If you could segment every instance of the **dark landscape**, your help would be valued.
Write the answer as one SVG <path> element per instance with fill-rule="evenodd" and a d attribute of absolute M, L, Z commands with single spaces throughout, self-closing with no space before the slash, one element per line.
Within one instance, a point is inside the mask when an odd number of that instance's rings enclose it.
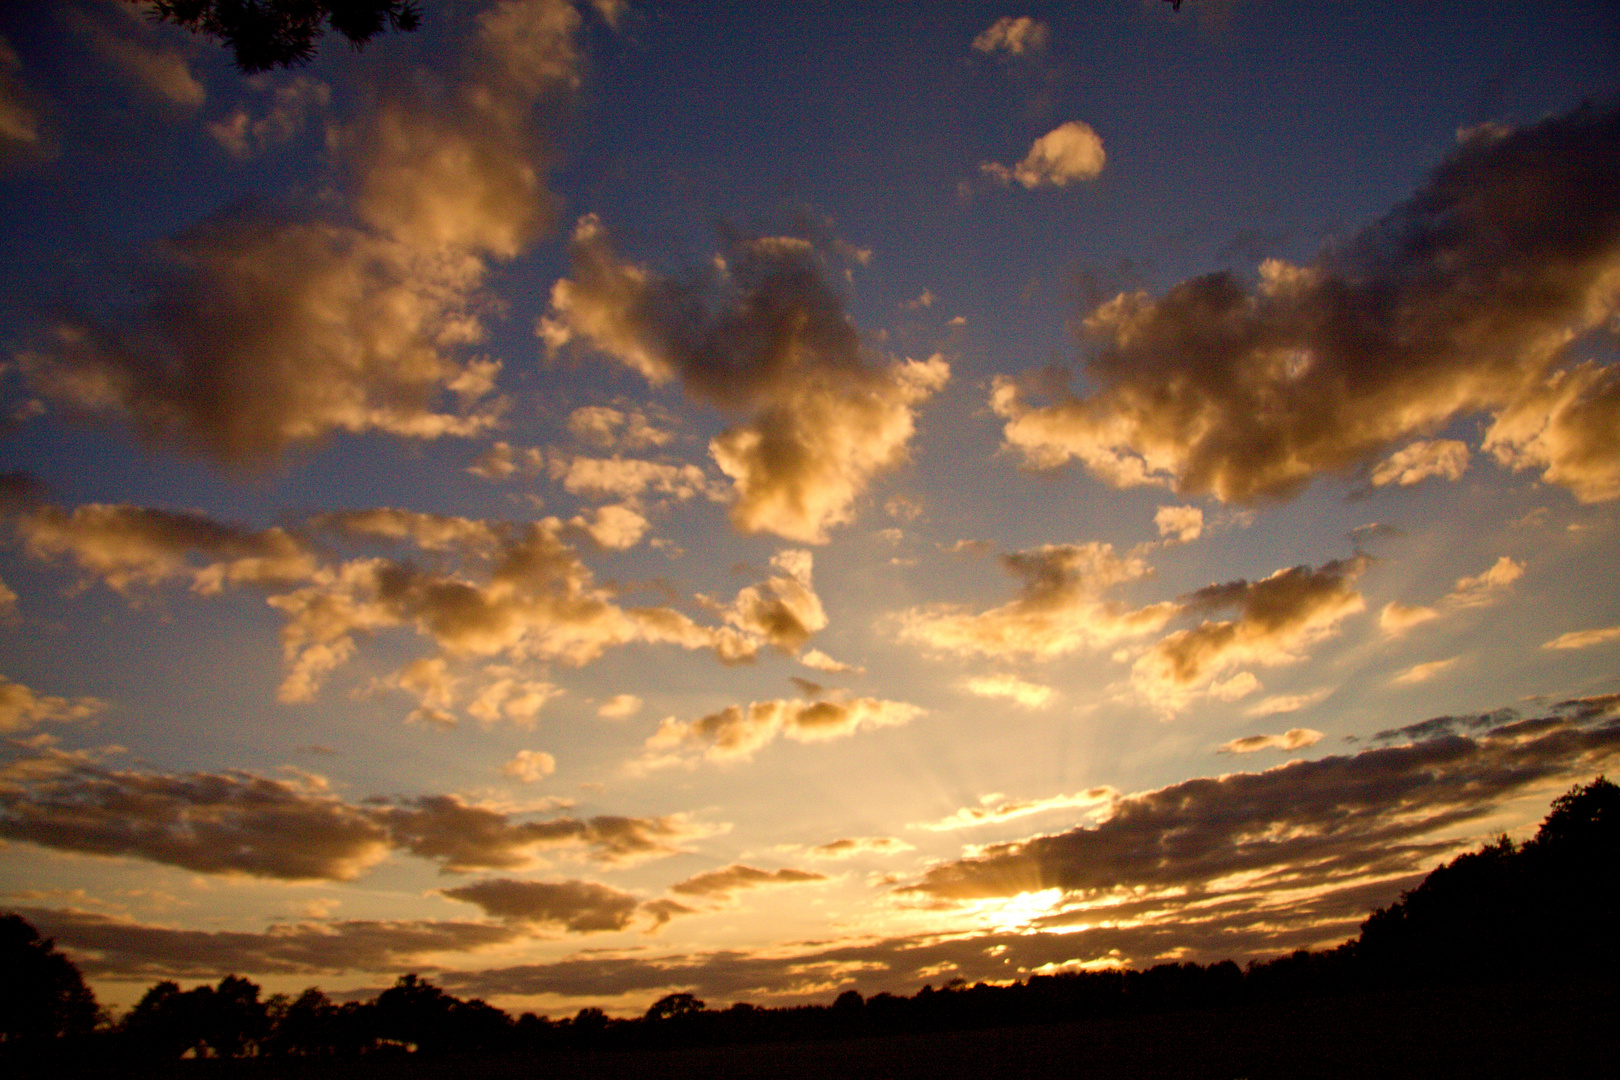
<path fill-rule="evenodd" d="M 1620 1035 L 1615 1026 L 1620 869 L 1620 788 L 1601 777 L 1558 798 L 1534 838 L 1520 846 L 1505 837 L 1434 870 L 1419 887 L 1367 918 L 1359 937 L 1331 951 L 1305 952 L 1248 964 L 1160 964 L 1147 970 L 1070 972 L 999 986 L 956 982 L 906 997 L 846 991 L 829 1006 L 711 1009 L 688 992 L 669 994 L 636 1019 L 618 1019 L 590 1007 L 565 1020 L 509 1015 L 479 1000 L 461 1001 L 411 973 L 371 1001 L 336 1004 L 318 990 L 260 1001 L 260 987 L 236 976 L 186 991 L 160 982 L 120 1021 L 108 1025 L 72 963 L 17 915 L 5 916 L 4 1059 L 17 1075 L 366 1078 L 643 1077 L 974 1077 L 1611 1076 Z"/>

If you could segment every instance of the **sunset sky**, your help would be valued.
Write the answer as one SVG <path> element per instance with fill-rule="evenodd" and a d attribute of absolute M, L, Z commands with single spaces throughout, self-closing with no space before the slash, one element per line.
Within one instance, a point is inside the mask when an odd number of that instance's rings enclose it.
<path fill-rule="evenodd" d="M 276 991 L 371 995 L 407 970 L 511 1010 L 639 1012 L 665 992 L 770 1005 L 1078 968 L 1248 958 L 1338 943 L 1441 861 L 1503 831 L 1523 839 L 1556 796 L 1620 760 L 1620 18 L 1611 1 L 1466 3 L 1102 0 L 1078 4 L 425 2 L 422 28 L 353 50 L 331 37 L 308 67 L 248 78 L 213 41 L 151 22 L 124 0 L 6 5 L 0 19 L 0 901 L 56 940 L 115 1009 L 163 978 L 188 986 L 235 972 Z"/>

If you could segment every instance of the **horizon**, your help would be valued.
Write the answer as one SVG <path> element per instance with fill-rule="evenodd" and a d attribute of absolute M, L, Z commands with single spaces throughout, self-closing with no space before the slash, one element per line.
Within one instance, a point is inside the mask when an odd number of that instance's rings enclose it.
<path fill-rule="evenodd" d="M 107 1005 L 126 1010 L 152 983 L 243 976 L 273 992 L 372 997 L 403 971 L 514 1013 L 637 1015 L 669 992 L 772 1007 L 1074 970 L 1247 960 L 1336 945 L 1439 864 L 1498 835 L 1531 836 L 1553 798 L 1605 771 L 1620 752 L 1620 366 L 1620 14 L 1612 4 L 1350 5 L 1211 0 L 928 7 L 878 2 L 780 11 L 625 0 L 424 3 L 422 26 L 351 48 L 330 34 L 309 65 L 247 77 L 216 42 L 150 20 L 125 0 L 81 0 L 0 14 L 0 180 L 9 245 L 0 328 L 0 902 L 56 941 Z"/>

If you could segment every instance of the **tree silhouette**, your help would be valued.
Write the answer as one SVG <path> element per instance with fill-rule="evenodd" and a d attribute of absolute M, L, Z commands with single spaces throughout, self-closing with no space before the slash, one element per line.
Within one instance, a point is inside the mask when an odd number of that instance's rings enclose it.
<path fill-rule="evenodd" d="M 679 1017 L 703 1011 L 706 1004 L 690 993 L 672 993 L 659 999 L 648 1008 L 644 1018 L 650 1021 L 654 1021 Z"/>
<path fill-rule="evenodd" d="M 85 984 L 76 966 L 56 949 L 51 939 L 41 939 L 36 929 L 18 914 L 0 916 L 0 1001 L 0 1043 L 11 1045 L 53 1041 L 66 1037 L 87 1035 L 94 1029 L 99 1011 L 93 993 Z"/>
<path fill-rule="evenodd" d="M 387 29 L 409 32 L 420 26 L 420 14 L 413 0 L 153 0 L 150 11 L 155 18 L 220 40 L 232 50 L 236 66 L 246 74 L 306 64 L 317 52 L 317 42 L 328 26 L 344 36 L 356 50 Z"/>

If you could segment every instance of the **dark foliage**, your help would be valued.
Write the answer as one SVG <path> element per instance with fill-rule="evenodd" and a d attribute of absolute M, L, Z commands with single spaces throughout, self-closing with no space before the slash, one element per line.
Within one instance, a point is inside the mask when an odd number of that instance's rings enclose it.
<path fill-rule="evenodd" d="M 246 74 L 306 64 L 317 52 L 317 43 L 328 27 L 344 36 L 356 50 L 386 30 L 413 31 L 420 25 L 420 12 L 412 0 L 152 0 L 153 16 L 188 30 L 217 38 L 232 50 L 236 66 Z"/>
<path fill-rule="evenodd" d="M 98 1012 L 95 998 L 73 963 L 55 949 L 53 941 L 40 938 L 34 927 L 15 914 L 0 916 L 0 999 L 0 1042 L 12 1047 L 19 1044 L 49 1044 L 64 1038 L 87 1035 L 95 1026 Z"/>

